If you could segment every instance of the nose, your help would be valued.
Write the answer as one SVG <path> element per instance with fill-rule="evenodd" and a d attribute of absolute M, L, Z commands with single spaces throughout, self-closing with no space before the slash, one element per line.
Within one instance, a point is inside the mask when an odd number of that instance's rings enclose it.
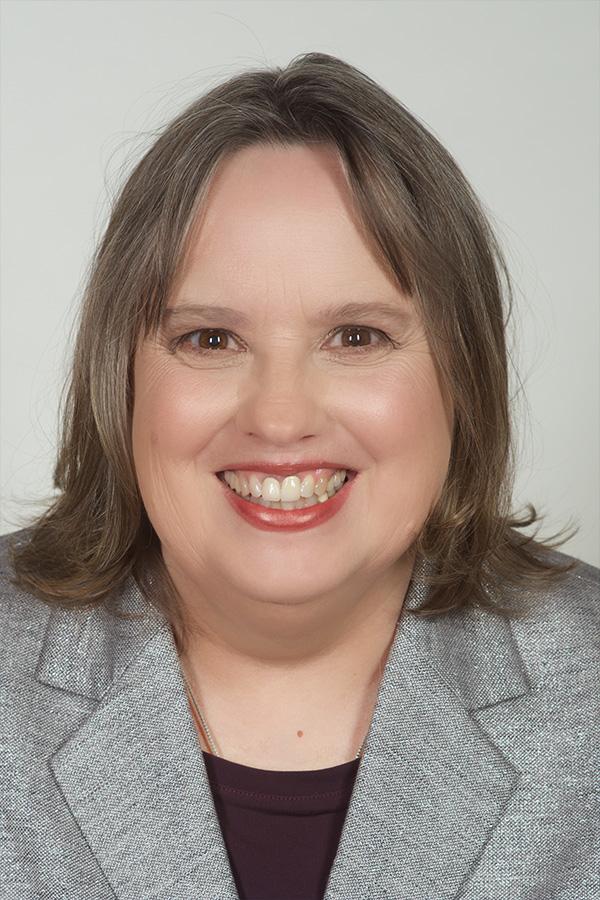
<path fill-rule="evenodd" d="M 265 446 L 290 447 L 306 438 L 320 434 L 326 426 L 327 414 L 325 407 L 327 393 L 321 377 L 314 371 L 310 372 L 298 362 L 266 362 L 241 389 L 236 417 L 238 428 L 244 433 L 259 439 Z"/>

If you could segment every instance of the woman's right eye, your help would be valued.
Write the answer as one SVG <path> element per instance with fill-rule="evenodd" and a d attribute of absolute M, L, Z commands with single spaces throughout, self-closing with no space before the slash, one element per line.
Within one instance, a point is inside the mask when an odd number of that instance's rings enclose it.
<path fill-rule="evenodd" d="M 230 332 L 222 329 L 197 329 L 197 330 L 189 332 L 176 339 L 175 344 L 176 349 L 183 346 L 186 342 L 197 335 L 202 336 L 198 339 L 204 344 L 199 346 L 192 345 L 194 348 L 192 352 L 201 355 L 213 352 L 220 349 L 230 349 L 227 347 L 224 348 L 225 341 L 219 336 L 224 335 L 231 336 Z"/>

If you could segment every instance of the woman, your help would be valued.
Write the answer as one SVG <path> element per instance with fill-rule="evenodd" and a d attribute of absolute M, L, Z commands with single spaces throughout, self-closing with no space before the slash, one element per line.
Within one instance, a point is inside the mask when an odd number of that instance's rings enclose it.
<path fill-rule="evenodd" d="M 591 898 L 598 857 L 598 807 L 592 802 L 598 718 L 598 570 L 519 532 L 539 519 L 533 507 L 521 519 L 511 513 L 512 452 L 505 332 L 511 287 L 500 250 L 472 191 L 448 152 L 408 111 L 366 76 L 335 57 L 309 52 L 283 69 L 246 72 L 209 91 L 169 124 L 125 182 L 96 255 L 82 307 L 55 481 L 60 492 L 40 519 L 3 539 L 4 886 L 10 897 L 328 899 Z"/>

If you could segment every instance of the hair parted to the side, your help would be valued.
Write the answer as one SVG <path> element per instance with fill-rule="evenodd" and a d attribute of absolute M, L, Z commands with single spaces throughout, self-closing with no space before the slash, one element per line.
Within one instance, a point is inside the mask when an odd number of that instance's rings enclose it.
<path fill-rule="evenodd" d="M 328 54 L 307 53 L 293 59 L 288 66 L 243 72 L 209 90 L 168 124 L 134 169 L 114 202 L 109 221 L 92 261 L 81 308 L 54 475 L 54 485 L 60 492 L 28 528 L 28 540 L 11 549 L 17 584 L 48 602 L 68 607 L 101 604 L 132 574 L 147 600 L 168 615 L 179 649 L 186 644 L 176 591 L 162 560 L 159 540 L 145 512 L 138 488 L 131 447 L 134 354 L 139 341 L 158 330 L 162 311 L 180 274 L 193 224 L 220 161 L 237 150 L 260 142 L 280 146 L 327 142 L 338 151 L 366 238 L 377 258 L 419 308 L 442 381 L 454 402 L 455 426 L 446 486 L 415 544 L 418 556 L 432 558 L 436 569 L 428 604 L 413 615 L 431 615 L 468 605 L 490 608 L 505 616 L 521 616 L 518 606 L 503 603 L 507 588 L 521 589 L 554 581 L 574 565 L 560 565 L 548 552 L 572 535 L 549 543 L 517 532 L 541 520 L 532 504 L 519 519 L 511 510 L 515 462 L 510 408 L 506 330 L 514 298 L 506 263 L 483 209 L 456 163 L 442 145 L 403 105 L 357 68 Z"/>

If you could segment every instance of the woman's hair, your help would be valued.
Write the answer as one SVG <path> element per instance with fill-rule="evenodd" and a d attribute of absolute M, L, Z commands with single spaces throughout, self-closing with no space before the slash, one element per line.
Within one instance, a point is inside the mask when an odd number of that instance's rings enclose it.
<path fill-rule="evenodd" d="M 500 615 L 520 617 L 523 610 L 504 603 L 508 592 L 549 583 L 573 568 L 548 551 L 571 537 L 544 543 L 517 531 L 542 519 L 530 503 L 520 518 L 511 512 L 515 457 L 510 409 L 506 328 L 514 300 L 505 258 L 478 199 L 450 154 L 413 114 L 365 74 L 335 56 L 311 52 L 294 58 L 288 66 L 248 71 L 228 79 L 194 101 L 164 129 L 133 170 L 113 204 L 108 224 L 92 260 L 81 307 L 54 474 L 55 495 L 29 528 L 26 541 L 11 547 L 16 583 L 51 604 L 90 607 L 107 599 L 133 574 L 146 599 L 167 614 L 179 647 L 186 645 L 176 590 L 162 559 L 160 543 L 143 507 L 132 455 L 133 358 L 139 342 L 155 332 L 189 250 L 191 231 L 219 163 L 241 148 L 259 144 L 277 146 L 325 144 L 337 149 L 367 242 L 395 283 L 417 304 L 444 387 L 450 392 L 456 414 L 446 483 L 414 546 L 418 556 L 435 562 L 428 603 L 413 614 L 432 615 L 470 605 L 496 610 Z"/>

